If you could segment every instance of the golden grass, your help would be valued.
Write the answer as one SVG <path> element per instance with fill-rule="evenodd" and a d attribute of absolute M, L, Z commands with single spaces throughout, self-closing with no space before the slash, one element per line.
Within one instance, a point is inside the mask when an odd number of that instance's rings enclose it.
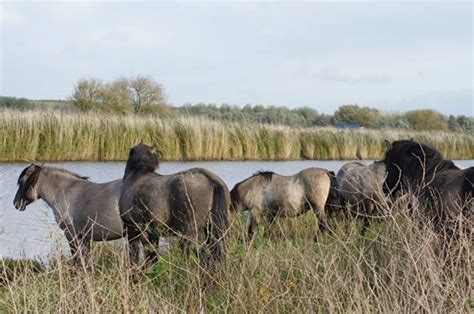
<path fill-rule="evenodd" d="M 332 128 L 295 128 L 269 125 L 225 123 L 196 118 L 181 117 L 176 119 L 135 116 L 120 116 L 95 113 L 87 114 L 63 114 L 56 112 L 22 112 L 3 109 L 0 113 L 0 161 L 33 161 L 94 160 L 99 161 L 126 160 L 129 148 L 139 142 L 154 143 L 158 145 L 163 160 L 286 160 L 309 159 L 356 159 L 357 155 L 369 159 L 380 159 L 384 151 L 384 140 L 413 139 L 433 145 L 448 159 L 469 159 L 474 157 L 474 136 L 470 134 L 443 132 L 423 132 L 400 130 L 343 130 Z"/>
<path fill-rule="evenodd" d="M 314 216 L 309 213 L 298 218 L 278 220 L 271 240 L 263 236 L 261 231 L 250 246 L 241 241 L 244 235 L 243 219 L 239 219 L 232 225 L 228 263 L 211 280 L 197 267 L 195 258 L 185 259 L 176 248 L 161 253 L 161 258 L 157 264 L 143 273 L 136 268 L 129 267 L 121 249 L 109 249 L 110 245 L 100 245 L 101 256 L 91 271 L 75 270 L 62 258 L 56 259 L 46 270 L 40 271 L 33 267 L 17 267 L 13 277 L 11 273 L 0 288 L 0 311 L 5 312 L 72 312 L 199 312 L 267 312 L 274 313 L 295 311 L 300 312 L 468 312 L 473 310 L 472 290 L 472 243 L 468 236 L 462 235 L 457 243 L 452 243 L 449 255 L 440 253 L 436 235 L 428 228 L 420 230 L 417 224 L 403 215 L 392 216 L 373 227 L 365 237 L 360 236 L 356 222 L 332 224 L 335 234 L 322 236 L 317 243 L 312 240 L 316 226 Z M 131 278 L 138 275 L 140 279 L 135 283 Z M 110 252 L 104 254 L 104 247 Z"/>

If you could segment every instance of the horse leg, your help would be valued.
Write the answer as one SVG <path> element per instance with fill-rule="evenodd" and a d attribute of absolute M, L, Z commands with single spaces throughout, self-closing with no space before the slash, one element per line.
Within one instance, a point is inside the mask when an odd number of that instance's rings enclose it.
<path fill-rule="evenodd" d="M 141 232 L 135 228 L 131 226 L 126 226 L 125 228 L 128 242 L 129 246 L 129 261 L 131 266 L 138 265 L 139 259 L 139 254 L 140 250 L 139 248 Z"/>
<path fill-rule="evenodd" d="M 81 238 L 77 236 L 73 236 L 69 233 L 66 237 L 68 241 L 70 248 L 73 262 L 74 266 L 78 268 L 82 267 L 85 269 L 89 269 L 89 263 L 91 247 L 91 241 Z"/>
<path fill-rule="evenodd" d="M 191 253 L 191 250 L 198 245 L 199 245 L 198 240 L 197 233 L 192 226 L 184 235 L 180 237 L 179 241 L 179 245 L 184 255 L 188 258 Z"/>
<path fill-rule="evenodd" d="M 269 215 L 267 218 L 266 228 L 265 232 L 266 238 L 270 239 L 274 238 L 274 234 L 273 229 L 274 231 L 274 226 L 276 219 L 276 215 Z"/>
<path fill-rule="evenodd" d="M 247 243 L 249 243 L 253 240 L 256 229 L 257 231 L 258 224 L 257 220 L 251 212 L 251 217 L 249 226 L 248 227 L 248 232 Z"/>
<path fill-rule="evenodd" d="M 318 219 L 318 228 L 317 232 L 316 230 L 315 241 L 319 240 L 317 238 L 318 231 L 319 231 L 320 235 L 329 229 L 327 221 L 327 216 L 325 212 L 325 208 L 324 204 L 320 204 L 312 202 L 311 201 L 310 205 L 312 208 Z"/>
<path fill-rule="evenodd" d="M 364 211 L 363 226 L 361 230 L 361 236 L 364 236 L 366 231 L 370 226 L 370 222 L 372 218 L 371 218 L 373 214 L 374 210 L 374 204 L 371 200 L 367 200 L 363 202 Z"/>
<path fill-rule="evenodd" d="M 150 266 L 154 264 L 158 261 L 159 257 L 159 235 L 149 234 L 148 240 L 146 245 L 144 245 L 145 257 L 145 264 L 146 266 Z"/>

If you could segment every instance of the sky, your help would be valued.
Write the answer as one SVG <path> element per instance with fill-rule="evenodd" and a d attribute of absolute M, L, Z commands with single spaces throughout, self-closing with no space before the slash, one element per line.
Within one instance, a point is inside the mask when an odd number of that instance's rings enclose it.
<path fill-rule="evenodd" d="M 72 93 L 74 84 L 80 78 L 97 78 L 107 82 L 123 76 L 149 75 L 162 84 L 172 104 L 198 103 L 257 104 L 294 107 L 309 106 L 323 113 L 333 113 L 340 105 L 351 104 L 373 107 L 386 112 L 395 112 L 424 108 L 434 109 L 446 114 L 474 116 L 473 90 L 473 2 L 377 2 L 224 2 L 13 2 L 3 1 L 0 5 L 0 95 L 41 99 L 67 99 Z"/>

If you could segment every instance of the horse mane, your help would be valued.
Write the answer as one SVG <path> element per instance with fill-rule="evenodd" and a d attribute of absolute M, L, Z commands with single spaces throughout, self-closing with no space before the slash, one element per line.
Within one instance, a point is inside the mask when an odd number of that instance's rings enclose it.
<path fill-rule="evenodd" d="M 261 176 L 266 180 L 271 181 L 273 176 L 276 173 L 272 171 L 265 171 L 261 170 L 256 172 L 251 176 L 253 177 L 257 176 Z"/>
<path fill-rule="evenodd" d="M 419 184 L 424 177 L 426 182 L 429 182 L 437 172 L 449 169 L 458 169 L 451 160 L 445 160 L 440 152 L 434 148 L 426 144 L 409 140 L 403 141 L 395 141 L 387 152 L 384 160 L 387 167 L 387 183 L 390 188 L 394 187 L 399 178 L 398 167 L 402 173 L 403 182 L 411 184 Z"/>
<path fill-rule="evenodd" d="M 265 180 L 271 181 L 272 178 L 275 173 L 272 171 L 265 171 L 261 170 L 254 173 L 249 177 L 241 181 L 236 184 L 235 185 L 231 191 L 236 191 L 233 193 L 237 193 L 238 189 L 239 186 L 248 180 L 254 177 L 262 175 Z"/>
<path fill-rule="evenodd" d="M 126 176 L 131 173 L 137 173 L 135 172 L 146 173 L 155 172 L 159 167 L 159 160 L 150 147 L 144 144 L 140 144 L 135 146 L 130 149 L 129 157 L 127 161 L 124 175 Z"/>
<path fill-rule="evenodd" d="M 83 176 L 69 170 L 63 168 L 57 167 L 53 167 L 50 166 L 46 167 L 42 167 L 49 170 L 51 170 L 54 172 L 58 172 L 70 175 L 71 176 L 75 177 L 75 178 L 89 181 L 89 177 L 87 176 Z"/>

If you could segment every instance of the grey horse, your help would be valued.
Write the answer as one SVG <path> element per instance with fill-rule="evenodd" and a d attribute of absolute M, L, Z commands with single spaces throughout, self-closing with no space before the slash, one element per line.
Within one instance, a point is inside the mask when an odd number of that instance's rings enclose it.
<path fill-rule="evenodd" d="M 383 192 L 383 185 L 386 175 L 386 169 L 383 161 L 377 161 L 371 164 L 367 165 L 361 162 L 356 161 L 350 162 L 343 165 L 337 174 L 337 180 L 342 202 L 346 205 L 346 215 L 350 210 L 355 216 L 362 217 L 364 221 L 363 227 L 360 233 L 364 234 L 366 230 L 370 225 L 370 218 L 374 216 L 377 209 L 380 209 L 385 196 Z M 355 213 L 351 210 L 355 208 Z"/>
<path fill-rule="evenodd" d="M 131 147 L 124 174 L 119 203 L 119 207 L 129 241 L 130 247 L 130 261 L 135 264 L 138 260 L 137 243 L 140 239 L 140 235 L 144 235 L 152 245 L 152 249 L 157 246 L 160 234 L 175 235 L 179 236 L 180 247 L 187 255 L 191 248 L 205 242 L 207 246 L 198 251 L 199 261 L 205 263 L 206 267 L 225 260 L 225 253 L 224 236 L 229 225 L 228 218 L 228 212 L 230 197 L 227 186 L 218 176 L 207 170 L 199 168 L 194 168 L 170 175 L 161 175 L 155 172 L 159 165 L 159 161 L 154 152 L 156 148 L 142 144 Z"/>
<path fill-rule="evenodd" d="M 81 176 L 64 169 L 32 164 L 22 171 L 18 179 L 18 189 L 13 202 L 17 210 L 24 211 L 29 204 L 41 198 L 52 208 L 56 222 L 63 231 L 69 243 L 72 255 L 78 263 L 78 252 L 80 248 L 85 257 L 90 249 L 91 241 L 106 241 L 118 239 L 124 235 L 122 222 L 119 215 L 118 202 L 121 180 L 117 180 L 100 184 L 89 181 L 87 177 Z"/>
<path fill-rule="evenodd" d="M 321 168 L 308 168 L 297 173 L 291 176 L 283 176 L 270 171 L 258 172 L 235 185 L 231 192 L 231 208 L 233 212 L 244 211 L 250 211 L 251 215 L 251 219 L 248 228 L 248 240 L 252 239 L 258 225 L 263 222 L 268 223 L 270 228 L 277 217 L 294 217 L 304 213 L 311 209 L 316 213 L 319 221 L 319 230 L 324 231 L 328 229 L 327 216 L 330 213 L 332 206 L 337 206 L 339 197 L 334 173 Z"/>

